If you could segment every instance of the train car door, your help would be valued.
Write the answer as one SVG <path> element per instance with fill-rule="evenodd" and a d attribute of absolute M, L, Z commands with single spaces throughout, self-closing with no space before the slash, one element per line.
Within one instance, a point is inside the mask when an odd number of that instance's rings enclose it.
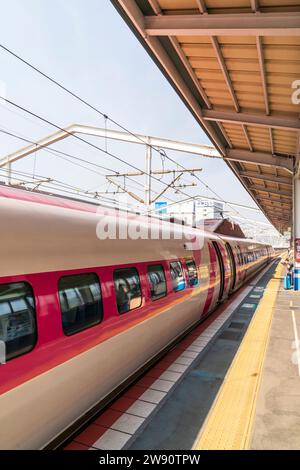
<path fill-rule="evenodd" d="M 224 289 L 224 283 L 225 277 L 224 266 L 220 249 L 217 242 L 213 241 L 212 242 L 212 243 L 216 252 L 219 266 L 220 272 L 220 288 L 218 297 L 218 301 L 221 301 L 223 297 Z"/>
<path fill-rule="evenodd" d="M 236 265 L 232 249 L 229 243 L 227 243 L 225 244 L 231 267 L 231 279 L 229 291 L 230 292 L 234 289 L 236 281 Z"/>

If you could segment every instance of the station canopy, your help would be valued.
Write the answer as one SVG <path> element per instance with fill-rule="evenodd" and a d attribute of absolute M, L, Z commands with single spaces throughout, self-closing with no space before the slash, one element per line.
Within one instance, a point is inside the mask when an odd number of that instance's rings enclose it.
<path fill-rule="evenodd" d="M 300 87 L 300 0 L 111 0 L 117 9 L 165 75 L 240 181 L 273 225 L 282 233 L 292 226 L 292 191 L 293 173 L 297 172 L 299 156 L 300 106 L 297 102 L 297 86 Z"/>

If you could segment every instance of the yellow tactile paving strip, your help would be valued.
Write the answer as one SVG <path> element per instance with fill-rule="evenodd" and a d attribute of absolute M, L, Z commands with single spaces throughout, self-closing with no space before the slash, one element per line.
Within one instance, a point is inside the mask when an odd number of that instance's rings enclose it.
<path fill-rule="evenodd" d="M 223 384 L 205 423 L 196 440 L 193 448 L 197 450 L 240 450 L 249 448 L 253 419 L 255 414 L 256 402 L 269 335 L 273 313 L 273 310 L 280 284 L 283 267 L 280 262 L 268 284 L 234 360 L 226 376 Z"/>

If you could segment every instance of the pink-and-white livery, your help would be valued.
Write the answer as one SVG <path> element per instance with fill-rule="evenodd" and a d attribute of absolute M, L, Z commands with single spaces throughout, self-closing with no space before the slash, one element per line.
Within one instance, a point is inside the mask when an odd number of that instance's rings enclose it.
<path fill-rule="evenodd" d="M 185 331 L 211 313 L 219 303 L 225 299 L 270 260 L 273 255 L 272 247 L 249 240 L 225 237 L 187 227 L 183 229 L 203 241 L 201 249 L 192 248 L 181 239 L 98 239 L 96 229 L 104 209 L 92 204 L 0 186 L 0 218 L 1 222 L 0 267 L 0 339 L 5 346 L 7 362 L 0 365 L 0 449 L 22 449 L 43 448 L 136 373 Z M 128 223 L 126 218 L 118 217 L 118 225 Z M 141 225 L 147 219 L 140 216 Z"/>

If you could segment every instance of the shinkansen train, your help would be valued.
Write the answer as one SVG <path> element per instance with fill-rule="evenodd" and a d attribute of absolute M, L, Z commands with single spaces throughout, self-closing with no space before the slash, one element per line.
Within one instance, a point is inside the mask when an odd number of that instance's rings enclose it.
<path fill-rule="evenodd" d="M 120 212 L 116 213 L 98 205 L 11 188 L 4 185 L 0 187 L 0 348 L 2 355 L 0 370 L 0 449 L 40 449 L 48 446 L 83 417 L 133 378 L 149 363 L 185 332 L 205 318 L 222 302 L 269 262 L 273 255 L 272 247 L 251 240 L 225 237 L 172 223 L 169 237 L 160 236 L 168 224 L 158 219 Z M 104 216 L 110 222 L 115 221 L 114 233 L 126 233 L 131 222 L 155 231 L 157 235 L 146 239 L 141 237 L 99 236 L 99 223 L 105 232 Z M 183 233 L 182 237 L 177 236 L 180 229 Z"/>

